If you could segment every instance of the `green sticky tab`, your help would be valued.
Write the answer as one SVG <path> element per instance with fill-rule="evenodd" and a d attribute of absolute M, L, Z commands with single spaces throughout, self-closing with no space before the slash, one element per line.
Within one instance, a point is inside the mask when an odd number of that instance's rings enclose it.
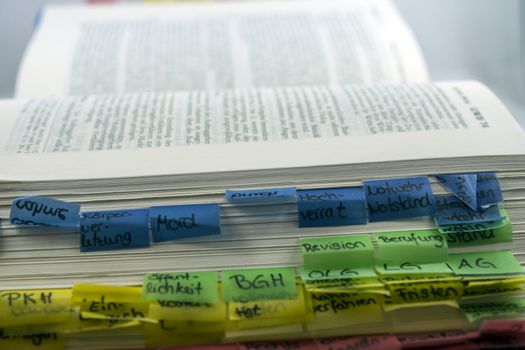
<path fill-rule="evenodd" d="M 345 268 L 341 269 L 319 268 L 307 268 L 303 266 L 299 268 L 301 279 L 304 281 L 332 280 L 353 279 L 367 278 L 378 277 L 372 267 L 366 268 Z"/>
<path fill-rule="evenodd" d="M 297 295 L 294 269 L 290 267 L 284 268 L 270 268 L 248 269 L 229 270 L 223 271 L 221 275 L 223 300 L 225 301 L 244 302 L 262 300 L 287 299 L 294 299 Z"/>
<path fill-rule="evenodd" d="M 426 230 L 401 231 L 381 232 L 373 234 L 374 239 L 378 245 L 378 252 L 377 250 L 378 261 L 388 263 L 401 263 L 405 262 L 420 263 L 429 263 L 442 262 L 446 261 L 448 254 L 448 248 L 445 237 L 436 229 L 430 229 Z"/>
<path fill-rule="evenodd" d="M 510 250 L 501 250 L 499 251 L 476 252 L 468 253 L 464 253 L 450 254 L 447 263 L 456 275 L 474 276 L 483 275 L 501 275 L 524 274 L 524 269 L 517 261 Z"/>
<path fill-rule="evenodd" d="M 424 275 L 449 274 L 453 271 L 448 267 L 446 263 L 429 263 L 419 264 L 407 262 L 401 263 L 384 263 L 378 264 L 374 267 L 378 273 L 383 276 L 396 275 Z"/>
<path fill-rule="evenodd" d="M 483 303 L 464 304 L 459 306 L 465 314 L 468 320 L 471 322 L 486 318 L 515 316 L 522 316 L 525 312 L 525 300 L 514 300 L 498 301 Z"/>
<path fill-rule="evenodd" d="M 189 302 L 215 304 L 217 300 L 218 276 L 217 272 L 173 272 L 171 273 L 146 273 L 143 281 L 142 298 L 146 300 L 153 301 L 162 300 L 166 301 Z"/>
<path fill-rule="evenodd" d="M 368 267 L 374 264 L 374 249 L 372 241 L 368 235 L 348 235 L 346 236 L 310 238 L 301 238 L 299 242 L 303 256 L 305 268 L 347 268 Z"/>
<path fill-rule="evenodd" d="M 459 247 L 480 245 L 502 243 L 508 243 L 512 242 L 512 226 L 508 217 L 504 210 L 500 210 L 501 216 L 505 215 L 505 219 L 499 222 L 485 223 L 470 224 L 450 225 L 446 227 L 441 227 L 440 231 L 445 233 L 449 247 Z"/>

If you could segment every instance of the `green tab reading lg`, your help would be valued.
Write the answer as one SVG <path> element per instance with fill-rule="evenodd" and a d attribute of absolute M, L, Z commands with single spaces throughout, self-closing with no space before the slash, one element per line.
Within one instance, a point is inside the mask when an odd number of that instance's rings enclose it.
<path fill-rule="evenodd" d="M 148 273 L 144 276 L 142 295 L 143 299 L 152 301 L 163 300 L 168 301 L 189 302 L 214 304 L 217 300 L 218 278 L 217 272 L 174 272 L 172 273 Z"/>
<path fill-rule="evenodd" d="M 222 272 L 221 276 L 223 297 L 224 301 L 244 302 L 262 300 L 289 299 L 293 299 L 297 297 L 297 293 L 295 281 L 295 270 L 291 268 L 269 268 L 249 269 L 227 270 Z"/>

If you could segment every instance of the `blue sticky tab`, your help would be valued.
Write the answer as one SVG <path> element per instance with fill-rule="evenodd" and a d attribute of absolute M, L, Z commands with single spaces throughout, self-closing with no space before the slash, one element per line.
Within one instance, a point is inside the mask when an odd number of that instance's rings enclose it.
<path fill-rule="evenodd" d="M 412 178 L 386 179 L 384 180 L 369 180 L 363 182 L 368 209 L 369 218 L 369 222 L 386 221 L 405 218 L 425 216 L 432 216 L 435 211 L 435 205 L 434 196 L 429 182 L 427 177 L 414 177 Z"/>
<path fill-rule="evenodd" d="M 366 224 L 366 204 L 363 190 L 360 186 L 355 188 L 333 188 L 309 190 L 301 190 L 297 191 L 298 207 L 298 215 L 299 227 L 311 227 L 334 226 L 349 225 Z"/>
<path fill-rule="evenodd" d="M 42 196 L 29 196 L 16 198 L 12 203 L 10 215 L 10 223 L 26 227 L 37 226 L 48 226 L 70 228 L 78 228 L 80 218 L 79 214 L 80 210 L 80 205 Z"/>
<path fill-rule="evenodd" d="M 185 205 L 163 206 L 154 207 L 150 208 L 150 225 L 152 232 L 153 242 L 169 241 L 179 239 L 199 236 L 220 234 L 220 217 L 218 204 L 199 204 L 197 205 Z"/>
<path fill-rule="evenodd" d="M 477 174 L 442 174 L 433 176 L 446 188 L 459 199 L 471 208 L 477 210 L 478 207 L 476 198 L 477 178 Z"/>
<path fill-rule="evenodd" d="M 243 203 L 266 202 L 274 202 L 291 201 L 296 200 L 296 187 L 285 187 L 283 188 L 268 188 L 260 189 L 238 190 L 226 190 L 225 197 L 228 202 L 235 203 Z"/>
<path fill-rule="evenodd" d="M 465 204 L 454 195 L 444 195 L 440 196 L 436 196 L 436 208 L 435 221 L 438 226 L 444 225 L 465 224 L 494 221 L 500 221 L 504 219 L 500 214 L 499 207 L 495 205 L 483 210 L 477 211 L 473 210 Z"/>
<path fill-rule="evenodd" d="M 80 252 L 99 251 L 145 247 L 150 245 L 149 237 L 148 216 L 148 209 L 129 209 L 127 210 L 95 211 L 89 212 L 82 212 L 80 222 Z"/>
<path fill-rule="evenodd" d="M 477 203 L 478 209 L 486 208 L 492 205 L 503 201 L 502 195 L 499 182 L 497 176 L 495 172 L 478 172 L 477 175 Z"/>

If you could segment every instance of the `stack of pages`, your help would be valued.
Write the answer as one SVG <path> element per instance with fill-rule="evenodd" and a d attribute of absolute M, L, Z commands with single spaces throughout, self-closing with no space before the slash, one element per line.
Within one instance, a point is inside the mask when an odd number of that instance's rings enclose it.
<path fill-rule="evenodd" d="M 234 349 L 297 348 L 311 349 L 418 348 L 442 345 L 489 347 L 497 343 L 523 345 L 525 261 L 525 138 L 519 126 L 497 97 L 481 83 L 468 81 L 429 83 L 424 62 L 412 34 L 391 3 L 386 1 L 294 2 L 110 6 L 71 6 L 46 8 L 23 60 L 17 84 L 17 98 L 0 102 L 0 344 L 7 349 L 124 349 L 192 344 Z M 257 342 L 287 338 L 275 343 Z M 313 339 L 299 343 L 289 339 Z"/>

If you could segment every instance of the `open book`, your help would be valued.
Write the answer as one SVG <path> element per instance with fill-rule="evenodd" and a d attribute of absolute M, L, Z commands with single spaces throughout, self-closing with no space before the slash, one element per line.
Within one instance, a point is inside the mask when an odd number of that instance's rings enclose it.
<path fill-rule="evenodd" d="M 46 8 L 19 69 L 16 99 L 0 100 L 0 289 L 65 288 L 42 292 L 38 307 L 0 299 L 0 310 L 7 310 L 0 326 L 28 327 L 3 332 L 0 341 L 16 343 L 26 332 L 48 331 L 70 348 L 154 347 L 199 341 L 205 343 L 375 333 L 399 333 L 453 329 L 476 330 L 485 315 L 522 316 L 525 215 L 525 137 L 507 109 L 488 88 L 475 81 L 429 82 L 425 63 L 412 33 L 390 2 L 365 0 L 331 2 L 301 1 L 286 2 L 185 3 L 176 5 L 60 6 Z M 373 220 L 368 195 L 424 191 L 407 206 L 423 207 L 448 192 L 432 175 L 466 173 L 477 181 L 497 182 L 496 173 L 503 197 L 476 211 L 495 209 L 498 219 L 453 236 L 439 230 L 430 214 Z M 251 319 L 262 309 L 238 299 L 223 300 L 229 279 L 223 276 L 242 268 L 279 268 L 280 283 L 287 277 L 288 297 L 263 299 L 264 319 Z M 145 299 L 144 274 L 175 272 L 181 279 L 204 278 L 183 291 L 200 290 L 203 284 L 216 296 L 212 301 Z M 24 227 L 14 220 L 12 208 L 57 216 L 65 213 L 23 197 L 38 195 L 77 204 L 76 227 Z M 309 198 L 341 196 L 358 215 L 342 225 L 301 225 L 300 221 L 347 209 L 340 204 L 328 211 L 300 209 L 298 192 Z M 293 200 L 246 202 L 233 202 L 224 197 L 226 189 L 293 190 Z M 155 236 L 151 212 L 159 212 L 157 224 L 173 231 L 187 227 L 214 234 L 173 240 Z M 196 205 L 181 219 L 162 218 L 166 206 Z M 311 279 L 312 267 L 338 271 L 343 278 Z M 213 208 L 214 225 L 202 225 L 196 206 Z M 399 202 L 377 205 L 376 211 L 402 211 L 407 202 L 399 195 Z M 387 268 L 421 268 L 425 273 L 405 276 Z M 375 180 L 393 179 L 402 184 L 368 187 Z M 84 330 L 98 330 L 95 338 Z M 344 276 L 349 270 L 360 278 Z"/>

